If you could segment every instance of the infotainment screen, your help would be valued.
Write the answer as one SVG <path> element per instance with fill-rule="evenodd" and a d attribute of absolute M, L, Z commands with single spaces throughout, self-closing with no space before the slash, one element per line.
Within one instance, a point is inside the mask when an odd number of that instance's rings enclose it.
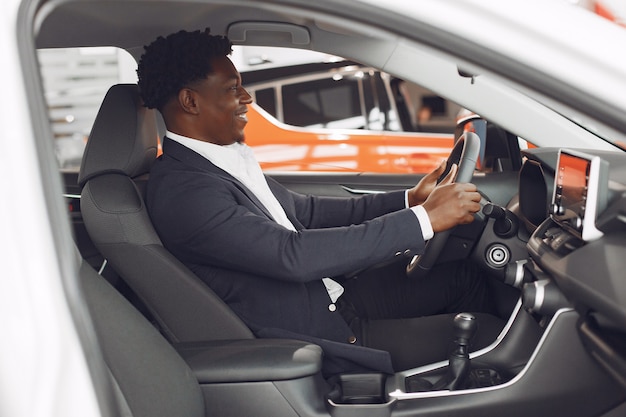
<path fill-rule="evenodd" d="M 571 150 L 564 149 L 559 152 L 557 168 L 555 175 L 555 184 L 551 210 L 551 215 L 554 221 L 575 234 L 585 241 L 594 240 L 602 236 L 602 232 L 596 228 L 595 221 L 598 214 L 606 207 L 608 188 L 607 176 L 608 172 L 608 164 L 599 157 Z"/>

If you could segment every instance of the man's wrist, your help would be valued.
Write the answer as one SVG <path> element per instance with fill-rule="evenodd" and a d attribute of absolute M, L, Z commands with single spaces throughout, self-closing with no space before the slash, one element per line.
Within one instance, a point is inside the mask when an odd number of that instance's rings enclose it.
<path fill-rule="evenodd" d="M 420 224 L 421 229 L 424 240 L 429 240 L 434 236 L 434 232 L 427 212 L 422 205 L 417 205 L 410 208 L 415 214 Z"/>

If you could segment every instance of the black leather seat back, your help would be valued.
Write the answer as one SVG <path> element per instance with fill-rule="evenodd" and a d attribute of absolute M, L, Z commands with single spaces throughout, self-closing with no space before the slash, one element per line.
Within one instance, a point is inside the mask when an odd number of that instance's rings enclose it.
<path fill-rule="evenodd" d="M 204 398 L 197 379 L 189 367 L 161 334 L 103 278 L 99 276 L 87 263 L 83 262 L 80 272 L 83 290 L 104 361 L 110 373 L 110 379 L 119 415 L 126 415 L 134 417 L 167 417 L 176 416 L 199 417 L 205 416 Z"/>
<path fill-rule="evenodd" d="M 78 182 L 82 188 L 81 199 L 81 210 L 86 228 L 94 244 L 108 262 L 140 298 L 164 333 L 173 342 L 186 342 L 190 341 L 253 338 L 252 332 L 216 294 L 164 248 L 153 227 L 144 203 L 142 191 L 145 187 L 150 168 L 157 155 L 158 141 L 155 111 L 146 108 L 142 105 L 137 86 L 133 84 L 121 84 L 111 87 L 104 99 L 96 119 L 83 158 Z"/>

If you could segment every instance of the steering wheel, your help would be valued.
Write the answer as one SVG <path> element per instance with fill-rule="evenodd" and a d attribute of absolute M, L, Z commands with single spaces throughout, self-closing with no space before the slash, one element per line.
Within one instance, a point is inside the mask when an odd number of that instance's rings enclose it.
<path fill-rule="evenodd" d="M 448 157 L 445 172 L 438 178 L 438 183 L 443 180 L 450 170 L 453 164 L 458 164 L 458 169 L 454 182 L 466 183 L 471 181 L 477 162 L 480 150 L 480 138 L 474 132 L 465 132 L 456 143 Z M 421 255 L 415 255 L 407 266 L 407 276 L 411 278 L 416 278 L 423 277 L 434 265 L 445 245 L 447 241 L 452 229 L 449 229 L 444 231 L 436 233 L 426 244 L 424 251 Z"/>

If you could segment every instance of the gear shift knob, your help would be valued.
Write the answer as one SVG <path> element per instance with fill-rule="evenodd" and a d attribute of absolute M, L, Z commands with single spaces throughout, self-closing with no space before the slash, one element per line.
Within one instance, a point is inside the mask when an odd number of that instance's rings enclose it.
<path fill-rule="evenodd" d="M 440 390 L 444 389 L 453 390 L 461 389 L 466 385 L 471 367 L 469 353 L 469 344 L 476 332 L 478 327 L 478 323 L 476 317 L 472 314 L 463 312 L 456 315 L 453 319 L 454 349 L 450 352 L 448 368 L 446 374 L 438 381 L 433 385 L 432 390 Z"/>
<path fill-rule="evenodd" d="M 463 346 L 467 346 L 473 337 L 476 332 L 478 325 L 476 318 L 473 314 L 464 312 L 456 315 L 453 320 L 455 343 Z"/>

